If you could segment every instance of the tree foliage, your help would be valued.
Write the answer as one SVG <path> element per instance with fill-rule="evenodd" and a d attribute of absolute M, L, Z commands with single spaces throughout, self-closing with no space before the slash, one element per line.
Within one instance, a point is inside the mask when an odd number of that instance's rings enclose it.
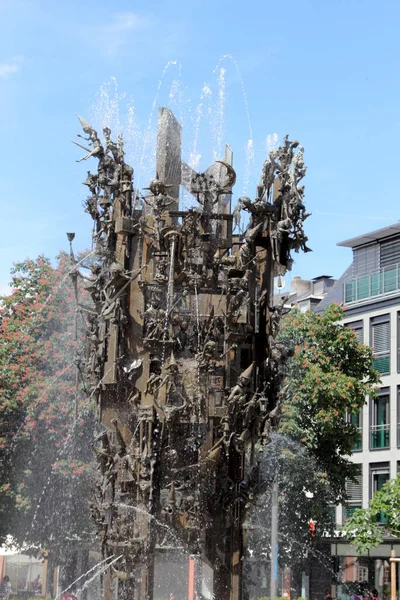
<path fill-rule="evenodd" d="M 357 427 L 351 421 L 351 416 L 358 415 L 366 401 L 366 396 L 374 396 L 376 384 L 379 380 L 379 374 L 373 367 L 373 353 L 372 349 L 359 343 L 354 332 L 341 323 L 345 313 L 339 306 L 332 304 L 322 313 L 318 314 L 311 312 L 302 313 L 296 309 L 292 310 L 283 321 L 280 338 L 292 347 L 294 353 L 289 362 L 286 382 L 288 386 L 286 395 L 283 401 L 280 431 L 305 445 L 316 460 L 321 477 L 328 480 L 339 501 L 344 499 L 345 479 L 355 475 L 354 465 L 349 458 L 355 443 L 360 439 Z"/>
<path fill-rule="evenodd" d="M 249 514 L 249 524 L 253 528 L 248 539 L 258 554 L 269 553 L 271 490 L 274 481 L 279 485 L 279 551 L 282 562 L 293 566 L 297 561 L 302 561 L 307 551 L 313 550 L 320 537 L 333 530 L 335 526 L 333 507 L 346 499 L 345 488 L 346 479 L 355 477 L 356 472 L 350 457 L 353 446 L 359 438 L 357 427 L 351 423 L 350 416 L 359 414 L 367 395 L 372 395 L 380 375 L 373 369 L 373 351 L 359 343 L 353 331 L 341 323 L 345 313 L 338 306 L 332 305 L 320 314 L 309 312 L 303 313 L 295 308 L 283 319 L 279 339 L 290 348 L 292 355 L 287 364 L 287 374 L 281 393 L 281 408 L 282 414 L 277 432 L 261 454 L 259 479 L 262 493 L 257 499 L 256 506 Z M 310 519 L 316 523 L 315 532 L 310 531 Z"/>
<path fill-rule="evenodd" d="M 400 474 L 394 479 L 390 480 L 385 483 L 380 490 L 375 493 L 369 504 L 368 508 L 356 510 L 347 521 L 343 528 L 348 538 L 356 547 L 358 552 L 362 553 L 377 546 L 381 543 L 384 536 L 388 534 L 397 538 L 400 537 Z"/>
<path fill-rule="evenodd" d="M 72 544 L 83 542 L 92 535 L 88 504 L 92 458 L 90 446 L 94 426 L 93 410 L 76 382 L 77 356 L 81 349 L 84 333 L 82 323 L 76 322 L 77 315 L 73 287 L 69 274 L 71 267 L 68 255 L 61 254 L 54 269 L 49 260 L 43 257 L 15 264 L 12 270 L 12 293 L 1 300 L 0 317 L 0 459 L 2 467 L 0 477 L 0 541 L 10 534 L 17 544 L 45 547 L 58 557 Z"/>

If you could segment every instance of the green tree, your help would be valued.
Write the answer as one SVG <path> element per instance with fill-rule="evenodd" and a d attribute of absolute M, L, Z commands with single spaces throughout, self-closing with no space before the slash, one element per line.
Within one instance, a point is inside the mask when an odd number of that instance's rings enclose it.
<path fill-rule="evenodd" d="M 347 521 L 343 528 L 349 541 L 356 546 L 358 552 L 362 553 L 379 545 L 382 541 L 384 535 L 391 535 L 396 537 L 400 537 L 400 474 L 394 479 L 390 480 L 385 483 L 380 490 L 375 493 L 369 504 L 368 508 L 356 510 Z"/>
<path fill-rule="evenodd" d="M 345 315 L 339 306 L 332 304 L 323 313 L 317 314 L 310 311 L 303 313 L 296 309 L 292 310 L 283 321 L 280 336 L 293 350 L 293 357 L 289 360 L 286 383 L 288 387 L 282 405 L 282 416 L 279 431 L 307 447 L 316 461 L 321 478 L 328 481 L 339 502 L 345 499 L 345 479 L 355 476 L 355 466 L 349 459 L 355 443 L 360 439 L 357 428 L 351 421 L 351 416 L 359 414 L 368 396 L 373 396 L 380 376 L 373 366 L 373 350 L 359 343 L 354 332 L 340 323 Z"/>
<path fill-rule="evenodd" d="M 287 374 L 281 390 L 281 416 L 277 430 L 271 439 L 271 443 L 264 448 L 259 459 L 259 494 L 255 506 L 249 513 L 250 534 L 249 545 L 259 555 L 269 552 L 271 489 L 274 481 L 279 485 L 279 552 L 282 564 L 289 564 L 296 569 L 310 550 L 315 553 L 319 538 L 335 527 L 333 506 L 346 500 L 345 483 L 356 475 L 355 465 L 350 460 L 351 450 L 360 437 L 357 428 L 351 421 L 351 416 L 359 414 L 367 395 L 372 395 L 380 375 L 373 369 L 373 351 L 359 343 L 353 331 L 341 324 L 344 314 L 340 307 L 332 305 L 320 314 L 292 309 L 282 322 L 278 341 L 291 349 L 291 355 L 287 364 Z M 315 532 L 310 529 L 310 520 L 316 523 Z"/>
<path fill-rule="evenodd" d="M 94 429 L 94 410 L 76 379 L 77 359 L 84 343 L 84 329 L 82 319 L 77 314 L 73 286 L 69 273 L 71 267 L 68 255 L 61 254 L 54 269 L 48 259 L 41 257 L 16 264 L 12 270 L 12 293 L 1 299 L 0 316 L 0 459 L 2 467 L 0 477 L 0 540 L 4 541 L 9 534 L 18 545 L 46 548 L 56 563 L 93 540 L 93 531 L 89 511 L 92 465 L 91 443 Z"/>

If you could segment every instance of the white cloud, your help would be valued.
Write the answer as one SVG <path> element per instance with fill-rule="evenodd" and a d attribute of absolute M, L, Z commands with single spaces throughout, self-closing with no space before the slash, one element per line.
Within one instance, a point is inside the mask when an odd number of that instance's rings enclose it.
<path fill-rule="evenodd" d="M 142 17 L 140 17 L 136 14 L 131 12 L 125 12 L 121 13 L 117 13 L 115 16 L 115 22 L 109 25 L 108 27 L 110 31 L 119 32 L 129 30 L 141 30 L 148 26 L 148 20 Z"/>
<path fill-rule="evenodd" d="M 5 79 L 18 72 L 19 70 L 19 65 L 16 63 L 0 63 L 0 79 Z"/>
<path fill-rule="evenodd" d="M 5 62 L 0 63 L 0 79 L 6 79 L 15 74 L 19 72 L 21 63 L 23 57 L 17 56 Z"/>

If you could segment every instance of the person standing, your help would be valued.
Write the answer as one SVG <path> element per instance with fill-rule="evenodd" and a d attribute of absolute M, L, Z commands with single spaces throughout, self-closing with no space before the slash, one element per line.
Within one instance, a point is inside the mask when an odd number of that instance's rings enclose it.
<path fill-rule="evenodd" d="M 371 600 L 380 600 L 378 594 L 378 592 L 376 588 L 372 588 L 370 594 L 370 596 Z"/>
<path fill-rule="evenodd" d="M 330 588 L 326 588 L 324 595 L 324 600 L 332 600 L 332 598 Z"/>
<path fill-rule="evenodd" d="M 12 590 L 11 589 L 11 585 L 9 576 L 5 575 L 0 585 L 0 595 L 2 595 L 4 599 L 4 600 L 8 600 Z"/>
<path fill-rule="evenodd" d="M 42 582 L 39 574 L 35 579 L 32 584 L 32 588 L 35 593 L 35 595 L 40 595 L 42 592 Z"/>

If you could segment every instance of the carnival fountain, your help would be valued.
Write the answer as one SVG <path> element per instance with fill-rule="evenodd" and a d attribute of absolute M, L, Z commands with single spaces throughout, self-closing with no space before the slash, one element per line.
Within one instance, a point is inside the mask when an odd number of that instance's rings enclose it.
<path fill-rule="evenodd" d="M 232 197 L 236 176 L 231 149 L 226 145 L 224 156 L 200 173 L 182 159 L 182 129 L 171 110 L 159 107 L 156 160 L 153 180 L 142 190 L 135 189 L 133 168 L 126 163 L 123 136 L 114 141 L 110 127 L 103 128 L 103 139 L 85 119 L 79 117 L 86 138 L 75 143 L 87 152 L 80 160 L 97 160 L 97 172 L 88 172 L 84 185 L 90 190 L 84 207 L 93 220 L 93 246 L 96 258 L 89 276 L 83 276 L 92 304 L 77 303 L 87 325 L 86 381 L 89 395 L 96 400 L 102 429 L 94 444 L 98 468 L 96 492 L 91 506 L 106 567 L 103 589 L 104 597 L 149 599 L 177 592 L 165 586 L 184 584 L 188 600 L 198 597 L 236 600 L 241 597 L 244 517 L 255 491 L 259 451 L 270 441 L 270 432 L 279 409 L 286 349 L 276 340 L 283 304 L 273 305 L 273 278 L 291 269 L 293 251 L 308 250 L 302 223 L 306 217 L 301 181 L 305 174 L 302 146 L 288 138 L 265 160 L 255 198 L 241 197 L 232 211 Z M 235 233 L 234 224 L 241 210 L 249 215 L 244 234 Z M 194 199 L 190 207 L 179 205 L 181 188 Z"/>

